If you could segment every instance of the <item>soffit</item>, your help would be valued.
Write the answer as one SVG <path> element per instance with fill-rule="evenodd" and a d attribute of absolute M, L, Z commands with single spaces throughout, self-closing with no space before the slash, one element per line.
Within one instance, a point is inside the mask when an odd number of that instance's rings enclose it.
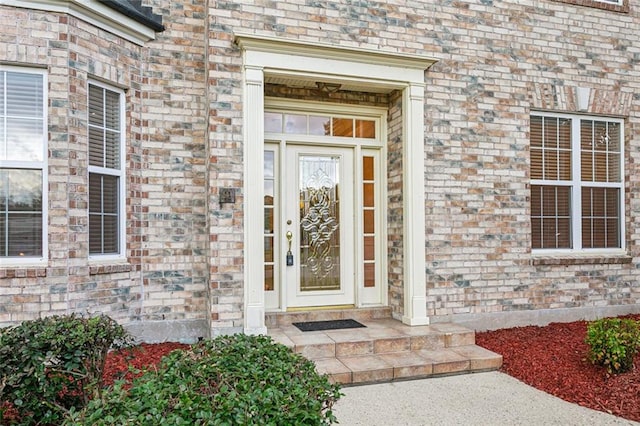
<path fill-rule="evenodd" d="M 318 86 L 318 82 L 333 84 L 339 85 L 338 90 L 343 91 L 384 93 L 387 94 L 395 89 L 388 87 L 381 87 L 373 88 L 369 85 L 358 82 L 350 82 L 342 80 L 338 78 L 334 79 L 329 78 L 326 76 L 320 76 L 316 78 L 309 77 L 309 78 L 294 77 L 288 78 L 284 76 L 276 74 L 269 74 L 267 70 L 265 74 L 265 83 L 270 84 L 283 85 L 294 88 L 300 88 L 316 90 L 320 92 L 323 91 Z"/>

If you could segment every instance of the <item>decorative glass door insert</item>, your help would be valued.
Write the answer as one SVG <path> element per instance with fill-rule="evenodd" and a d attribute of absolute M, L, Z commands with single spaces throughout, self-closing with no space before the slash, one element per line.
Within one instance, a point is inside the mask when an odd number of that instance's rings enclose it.
<path fill-rule="evenodd" d="M 339 187 L 340 158 L 336 156 L 306 155 L 299 155 L 299 165 L 300 231 L 300 291 L 309 291 L 336 290 L 340 289 L 340 210 Z"/>
<path fill-rule="evenodd" d="M 292 263 L 284 266 L 287 285 L 288 307 L 340 305 L 354 304 L 354 256 L 355 246 L 353 148 L 289 145 L 286 150 L 285 211 L 284 234 L 290 233 Z M 285 239 L 282 243 L 286 248 L 290 243 Z"/>

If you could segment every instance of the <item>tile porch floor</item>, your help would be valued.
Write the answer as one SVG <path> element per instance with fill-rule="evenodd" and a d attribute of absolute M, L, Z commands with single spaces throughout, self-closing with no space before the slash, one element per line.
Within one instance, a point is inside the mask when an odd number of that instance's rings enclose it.
<path fill-rule="evenodd" d="M 475 331 L 450 323 L 441 323 L 424 326 L 408 326 L 390 318 L 388 308 L 365 310 L 312 311 L 305 313 L 287 313 L 271 314 L 267 316 L 268 333 L 272 338 L 315 362 L 318 372 L 328 374 L 331 380 L 345 384 L 356 384 L 425 377 L 449 374 L 457 374 L 498 369 L 502 363 L 502 356 L 475 345 Z M 315 321 L 352 318 L 364 324 L 366 328 L 303 332 L 290 323 L 301 321 Z"/>

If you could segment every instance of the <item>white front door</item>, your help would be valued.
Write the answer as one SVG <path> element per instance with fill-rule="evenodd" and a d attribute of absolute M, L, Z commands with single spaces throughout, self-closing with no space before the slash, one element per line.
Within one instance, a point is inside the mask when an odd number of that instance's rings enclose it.
<path fill-rule="evenodd" d="M 300 307 L 354 304 L 354 261 L 355 241 L 354 210 L 354 161 L 353 148 L 294 145 L 288 145 L 286 151 L 285 171 L 284 212 L 285 222 L 283 228 L 284 239 L 282 243 L 285 259 L 285 274 L 288 307 Z"/>
<path fill-rule="evenodd" d="M 308 307 L 364 306 L 380 306 L 386 304 L 386 228 L 385 224 L 386 184 L 384 124 L 386 120 L 386 110 L 345 106 L 304 103 L 305 109 L 279 109 L 265 112 L 265 135 L 263 172 L 264 182 L 264 289 L 266 309 L 274 311 Z"/>

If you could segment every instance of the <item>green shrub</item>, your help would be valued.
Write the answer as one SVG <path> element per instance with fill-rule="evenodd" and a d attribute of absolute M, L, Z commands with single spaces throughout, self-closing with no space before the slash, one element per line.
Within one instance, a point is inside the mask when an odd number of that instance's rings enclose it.
<path fill-rule="evenodd" d="M 637 322 L 630 319 L 605 318 L 592 322 L 588 325 L 586 343 L 590 346 L 588 356 L 592 363 L 603 366 L 607 369 L 609 373 L 621 373 L 630 370 L 633 365 L 633 361 L 640 348 L 640 327 Z"/>
<path fill-rule="evenodd" d="M 17 326 L 0 329 L 0 407 L 0 424 L 60 424 L 69 409 L 83 407 L 91 399 L 99 394 L 102 388 L 102 374 L 108 350 L 112 347 L 122 347 L 130 342 L 125 329 L 107 316 L 86 317 L 73 314 L 64 316 L 55 316 L 24 322 Z"/>
<path fill-rule="evenodd" d="M 330 384 L 327 378 L 318 374 L 313 363 L 265 336 L 250 336 L 239 334 L 201 342 L 184 351 L 175 351 L 165 357 L 157 371 L 153 370 L 134 380 L 130 388 L 126 389 L 121 382 L 103 393 L 102 398 L 94 400 L 82 411 L 71 416 L 66 425 L 242 425 L 327 425 L 335 421 L 331 408 L 341 394 L 337 385 Z"/>

